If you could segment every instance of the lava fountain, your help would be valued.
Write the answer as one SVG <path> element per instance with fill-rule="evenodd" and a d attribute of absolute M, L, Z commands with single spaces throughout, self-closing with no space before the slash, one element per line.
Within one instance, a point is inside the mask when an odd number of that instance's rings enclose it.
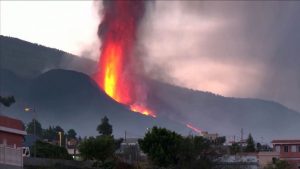
<path fill-rule="evenodd" d="M 135 46 L 137 39 L 137 34 L 139 23 L 143 16 L 145 11 L 145 1 L 143 0 L 128 1 L 118 0 L 103 0 L 103 18 L 98 29 L 98 35 L 102 42 L 101 51 L 97 72 L 94 78 L 98 85 L 105 93 L 116 101 L 129 107 L 130 110 L 152 117 L 156 117 L 154 111 L 149 108 L 147 104 L 147 85 L 143 81 L 141 75 L 143 71 L 141 68 L 143 67 L 142 63 L 139 59 L 139 56 L 135 56 Z"/>

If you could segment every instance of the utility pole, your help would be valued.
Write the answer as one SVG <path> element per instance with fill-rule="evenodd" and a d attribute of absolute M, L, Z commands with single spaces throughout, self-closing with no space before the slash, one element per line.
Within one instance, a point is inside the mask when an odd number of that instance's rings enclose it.
<path fill-rule="evenodd" d="M 34 130 L 33 128 L 34 132 L 34 144 L 35 142 L 34 151 L 34 157 L 36 157 L 36 153 L 37 149 L 36 146 L 37 148 L 36 139 L 37 141 L 36 128 L 36 123 L 37 113 L 35 107 L 31 108 L 32 107 L 27 107 L 23 110 L 26 112 L 32 112 L 34 117 L 33 116 L 33 120 Z"/>
<path fill-rule="evenodd" d="M 243 128 L 241 128 L 241 141 L 243 141 L 243 137 L 244 133 Z"/>
<path fill-rule="evenodd" d="M 61 148 L 62 144 L 62 132 L 60 131 L 58 132 L 59 136 L 59 145 Z"/>

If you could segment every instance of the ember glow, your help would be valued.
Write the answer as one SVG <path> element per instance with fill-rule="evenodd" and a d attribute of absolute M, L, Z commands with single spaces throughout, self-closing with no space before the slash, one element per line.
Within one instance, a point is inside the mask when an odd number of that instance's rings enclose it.
<path fill-rule="evenodd" d="M 151 116 L 155 118 L 156 117 L 155 113 L 144 107 L 136 104 L 137 105 L 133 104 L 135 105 L 131 105 L 130 108 L 132 111 L 141 113 L 142 114 L 147 116 Z"/>
<path fill-rule="evenodd" d="M 201 129 L 195 127 L 188 123 L 187 125 L 186 123 L 186 127 L 190 128 L 191 129 L 195 132 L 201 135 L 202 135 L 202 133 Z"/>
<path fill-rule="evenodd" d="M 141 79 L 138 74 L 143 70 L 137 70 L 137 65 L 142 63 L 139 59 L 139 57 L 134 55 L 134 50 L 139 20 L 142 18 L 145 8 L 144 1 L 127 1 L 116 0 L 112 1 L 104 1 L 104 15 L 98 31 L 99 36 L 102 41 L 102 49 L 98 66 L 98 70 L 94 79 L 95 79 L 100 88 L 108 95 L 116 101 L 129 107 L 133 112 L 137 112 L 147 116 L 156 117 L 156 114 L 147 105 L 147 86 L 142 83 Z"/>

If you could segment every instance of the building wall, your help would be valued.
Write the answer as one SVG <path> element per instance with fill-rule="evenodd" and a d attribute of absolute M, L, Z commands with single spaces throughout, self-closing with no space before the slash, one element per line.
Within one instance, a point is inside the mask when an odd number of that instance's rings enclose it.
<path fill-rule="evenodd" d="M 260 152 L 257 154 L 258 158 L 259 166 L 262 168 L 269 164 L 273 162 L 273 158 L 279 159 L 280 155 L 279 156 L 279 152 Z"/>
<path fill-rule="evenodd" d="M 22 167 L 23 165 L 23 159 L 22 152 L 22 148 L 15 148 L 7 147 L 3 145 L 0 145 L 0 164 L 13 166 L 17 166 Z"/>
<path fill-rule="evenodd" d="M 11 147 L 12 146 L 16 145 L 18 147 L 22 147 L 22 146 L 24 139 L 24 135 L 26 135 L 26 131 L 25 133 L 24 128 L 22 121 L 12 118 L 5 116 L 0 115 L 0 144 L 5 144 Z"/>
<path fill-rule="evenodd" d="M 299 148 L 300 150 L 300 144 L 296 143 L 295 144 L 291 143 L 288 143 L 284 144 L 274 144 L 274 151 L 278 151 L 279 150 L 275 147 L 277 146 L 281 147 L 279 148 L 280 152 L 279 151 L 280 159 L 283 160 L 284 160 L 288 162 L 292 165 L 292 169 L 299 169 L 300 167 L 300 153 Z M 296 152 L 292 152 L 292 146 L 296 146 Z M 285 147 L 289 148 L 288 149 L 288 152 L 285 152 Z"/>
<path fill-rule="evenodd" d="M 0 131 L 0 144 L 4 144 L 6 142 L 7 145 L 11 146 L 16 145 L 18 147 L 22 147 L 22 142 L 23 144 L 24 139 L 23 135 L 21 135 L 10 133 Z"/>
<path fill-rule="evenodd" d="M 280 157 L 283 158 L 299 158 L 300 160 L 300 154 L 299 149 L 300 145 L 296 145 L 295 143 L 295 145 L 291 144 L 287 145 L 280 145 Z M 292 152 L 291 150 L 292 146 L 296 146 L 296 152 Z M 284 152 L 284 147 L 287 146 L 288 148 L 288 152 Z"/>

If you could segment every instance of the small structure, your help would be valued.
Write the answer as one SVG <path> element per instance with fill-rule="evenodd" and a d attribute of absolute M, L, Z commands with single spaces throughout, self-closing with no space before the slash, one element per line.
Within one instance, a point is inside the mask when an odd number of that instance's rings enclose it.
<path fill-rule="evenodd" d="M 219 136 L 218 133 L 208 133 L 207 131 L 203 131 L 202 133 L 201 131 L 202 136 L 207 139 L 211 141 L 212 141 L 216 140 Z"/>
<path fill-rule="evenodd" d="M 146 155 L 141 151 L 138 143 L 138 139 L 136 138 L 128 138 L 124 140 L 123 141 L 120 146 L 120 149 L 116 152 L 125 162 L 130 163 L 136 163 L 142 161 L 143 161 L 146 159 Z"/>
<path fill-rule="evenodd" d="M 256 153 L 238 153 L 240 154 L 232 155 L 225 155 L 215 160 L 216 167 L 214 168 L 217 169 L 225 169 L 223 168 L 230 169 L 246 168 L 251 169 L 257 169 L 259 168 L 258 161 Z"/>
<path fill-rule="evenodd" d="M 12 167 L 17 168 L 22 168 L 23 166 L 23 151 L 22 146 L 26 133 L 24 130 L 23 124 L 20 120 L 1 115 L 0 118 L 0 168 L 8 168 Z"/>
<path fill-rule="evenodd" d="M 279 152 L 275 152 L 261 151 L 263 152 L 258 152 L 257 156 L 258 158 L 259 165 L 262 169 L 263 168 L 274 161 L 274 159 L 279 159 L 280 156 Z"/>
<path fill-rule="evenodd" d="M 280 160 L 284 160 L 288 162 L 292 165 L 293 169 L 300 169 L 300 140 L 273 140 L 272 142 L 273 146 L 273 150 L 278 153 L 279 153 L 279 158 Z"/>
<path fill-rule="evenodd" d="M 79 155 L 78 144 L 79 144 L 77 139 L 73 138 L 68 140 L 66 138 L 66 148 L 68 152 L 72 157 L 74 159 L 79 159 L 79 157 L 80 153 Z"/>

